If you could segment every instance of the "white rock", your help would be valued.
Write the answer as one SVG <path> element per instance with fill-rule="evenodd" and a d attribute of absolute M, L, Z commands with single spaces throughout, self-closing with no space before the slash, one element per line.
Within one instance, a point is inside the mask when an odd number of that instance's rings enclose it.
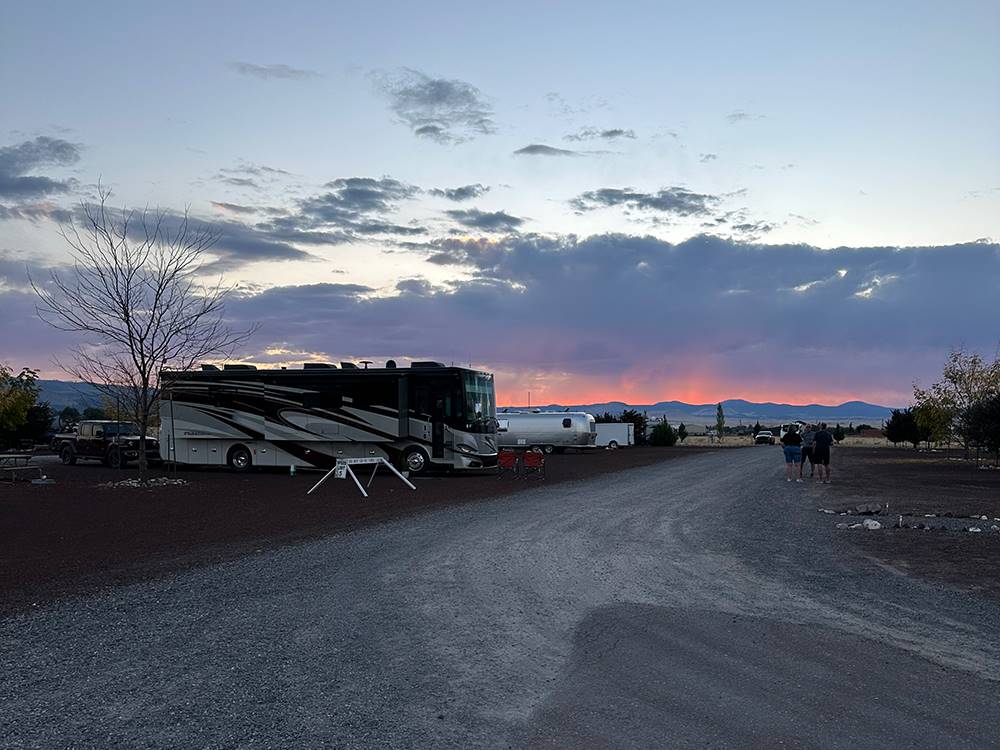
<path fill-rule="evenodd" d="M 975 533 L 979 533 L 983 530 L 982 529 L 978 527 L 969 527 L 967 530 L 970 532 Z"/>
<path fill-rule="evenodd" d="M 882 524 L 879 522 L 872 519 L 865 519 L 862 524 L 865 529 L 870 530 L 878 530 L 882 528 Z"/>

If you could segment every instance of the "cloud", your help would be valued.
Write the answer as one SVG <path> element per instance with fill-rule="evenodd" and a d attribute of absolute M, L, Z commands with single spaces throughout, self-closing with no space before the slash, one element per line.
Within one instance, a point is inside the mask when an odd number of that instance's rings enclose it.
<path fill-rule="evenodd" d="M 477 209 L 460 210 L 456 209 L 445 212 L 448 216 L 464 227 L 489 232 L 506 232 L 515 231 L 524 223 L 524 219 L 513 216 L 503 211 L 489 212 L 484 212 Z"/>
<path fill-rule="evenodd" d="M 735 110 L 724 117 L 729 124 L 735 124 L 763 118 L 763 116 L 749 113 L 743 110 Z"/>
<path fill-rule="evenodd" d="M 265 64 L 263 65 L 236 61 L 229 64 L 229 68 L 242 75 L 249 76 L 265 80 L 300 80 L 320 77 L 320 73 L 314 70 L 294 68 L 284 64 Z"/>
<path fill-rule="evenodd" d="M 949 347 L 960 343 L 991 355 L 997 344 L 995 290 L 1000 287 L 1000 244 L 986 242 L 924 247 L 845 247 L 823 249 L 801 244 L 761 244 L 705 235 L 674 244 L 649 236 L 614 234 L 584 237 L 521 234 L 475 240 L 448 238 L 410 250 L 428 263 L 463 268 L 468 274 L 443 288 L 423 283 L 414 272 L 387 297 L 364 285 L 316 283 L 247 291 L 226 306 L 232 324 L 261 323 L 253 350 L 278 346 L 289 351 L 328 353 L 331 359 L 406 357 L 467 361 L 471 353 L 477 365 L 496 371 L 502 395 L 532 382 L 533 398 L 616 397 L 643 403 L 672 398 L 692 400 L 767 393 L 810 400 L 822 394 L 894 398 L 888 403 L 906 403 L 911 380 L 935 378 Z M 52 352 L 65 351 L 67 340 L 37 324 L 31 299 L 23 294 L 24 261 L 0 258 L 0 307 L 10 328 L 20 333 L 4 355 L 13 361 L 45 365 Z M 581 300 L 613 300 L 613 304 L 581 304 Z M 927 306 L 928 299 L 954 303 Z"/>
<path fill-rule="evenodd" d="M 228 311 L 239 321 L 263 321 L 260 345 L 279 340 L 304 351 L 331 351 L 329 329 L 338 330 L 338 355 L 380 357 L 430 356 L 443 360 L 467 360 L 469 347 L 489 330 L 489 345 L 473 352 L 476 362 L 501 373 L 497 387 L 508 392 L 536 372 L 568 389 L 590 387 L 609 397 L 629 397 L 638 388 L 652 400 L 675 397 L 710 383 L 726 391 L 718 396 L 744 394 L 766 382 L 775 394 L 906 393 L 913 377 L 934 377 L 949 346 L 960 343 L 992 353 L 996 345 L 995 290 L 1000 284 L 1000 244 L 980 243 L 939 247 L 849 247 L 821 249 L 805 245 L 765 245 L 703 235 L 677 244 L 634 235 L 599 235 L 585 238 L 512 235 L 493 240 L 448 239 L 426 244 L 423 256 L 432 264 L 464 267 L 471 276 L 442 289 L 411 280 L 401 282 L 398 298 L 333 285 L 281 286 L 242 300 Z M 927 299 L 962 300 L 962 304 L 927 307 Z M 615 300 L 611 305 L 579 304 L 594 299 Z"/>
<path fill-rule="evenodd" d="M 72 215 L 71 211 L 54 205 L 50 203 L 34 203 L 11 206 L 0 205 L 0 221 L 19 219 L 37 223 L 42 220 L 61 222 L 69 221 Z"/>
<path fill-rule="evenodd" d="M 393 73 L 378 72 L 371 75 L 376 86 L 389 100 L 390 108 L 399 119 L 408 125 L 416 136 L 444 144 L 462 142 L 480 135 L 495 133 L 492 108 L 478 88 L 466 82 L 455 79 L 433 78 L 417 70 L 407 68 Z"/>
<path fill-rule="evenodd" d="M 679 216 L 700 216 L 709 214 L 721 201 L 721 196 L 697 193 L 682 187 L 668 187 L 653 193 L 638 192 L 631 188 L 605 188 L 585 192 L 570 201 L 570 205 L 576 210 L 582 212 L 609 207 L 619 207 Z"/>
<path fill-rule="evenodd" d="M 635 139 L 636 137 L 634 130 L 618 128 L 601 129 L 592 127 L 587 127 L 579 129 L 576 133 L 565 135 L 563 140 L 576 141 L 582 141 L 598 139 L 610 140 L 614 140 L 622 138 Z"/>
<path fill-rule="evenodd" d="M 531 144 L 515 151 L 514 155 L 531 155 L 548 156 L 575 157 L 583 155 L 580 152 L 571 150 L 563 149 L 542 144 Z"/>
<path fill-rule="evenodd" d="M 701 153 L 699 156 L 699 161 L 702 163 L 707 163 L 718 159 L 717 154 L 713 153 Z"/>
<path fill-rule="evenodd" d="M 488 186 L 477 183 L 449 189 L 432 189 L 427 192 L 432 195 L 446 198 L 451 201 L 460 202 L 477 198 L 489 191 Z"/>
<path fill-rule="evenodd" d="M 80 147 L 65 140 L 38 135 L 35 139 L 0 148 L 0 198 L 23 200 L 38 198 L 70 191 L 75 184 L 73 180 L 57 180 L 49 177 L 30 174 L 42 167 L 51 166 L 68 166 L 76 163 L 80 157 Z"/>

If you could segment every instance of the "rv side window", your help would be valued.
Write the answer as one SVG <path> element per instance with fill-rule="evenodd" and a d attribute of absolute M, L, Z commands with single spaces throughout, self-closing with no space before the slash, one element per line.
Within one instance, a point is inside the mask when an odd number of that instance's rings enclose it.
<path fill-rule="evenodd" d="M 570 418 L 565 418 L 562 420 L 562 424 L 563 428 L 570 428 L 572 423 Z"/>

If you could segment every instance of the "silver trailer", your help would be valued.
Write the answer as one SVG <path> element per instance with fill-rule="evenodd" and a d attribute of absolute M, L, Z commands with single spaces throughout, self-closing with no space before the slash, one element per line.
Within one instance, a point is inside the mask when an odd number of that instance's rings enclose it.
<path fill-rule="evenodd" d="M 596 432 L 595 418 L 591 415 L 581 412 L 554 412 L 534 411 L 532 412 L 504 412 L 497 415 L 498 424 L 497 431 L 498 447 L 542 451 L 546 453 L 562 452 L 568 448 L 579 449 L 595 448 Z"/>

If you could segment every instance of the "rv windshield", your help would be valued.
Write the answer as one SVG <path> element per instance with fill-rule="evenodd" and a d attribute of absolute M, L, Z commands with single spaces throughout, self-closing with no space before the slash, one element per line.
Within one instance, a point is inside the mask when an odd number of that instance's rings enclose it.
<path fill-rule="evenodd" d="M 465 396 L 467 431 L 481 433 L 494 431 L 496 414 L 493 375 L 476 373 L 463 373 L 463 387 Z"/>

